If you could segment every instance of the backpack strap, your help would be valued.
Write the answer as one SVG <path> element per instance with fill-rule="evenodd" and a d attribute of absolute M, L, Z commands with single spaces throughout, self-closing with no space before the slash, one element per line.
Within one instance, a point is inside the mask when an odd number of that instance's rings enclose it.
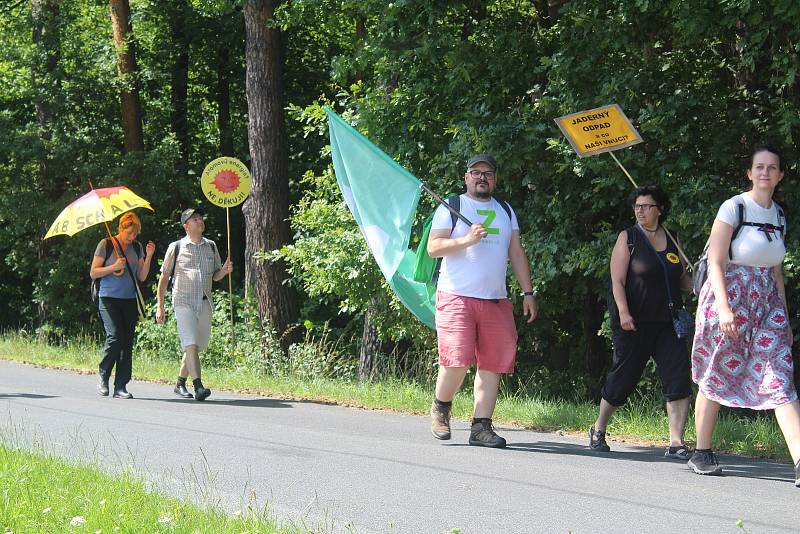
<path fill-rule="evenodd" d="M 732 243 L 737 237 L 740 232 L 743 225 L 744 225 L 745 209 L 744 202 L 737 199 L 736 201 L 737 207 L 737 224 L 734 228 L 731 238 L 729 248 L 729 260 L 732 260 Z"/>
<path fill-rule="evenodd" d="M 632 226 L 627 228 L 626 229 L 627 242 L 629 253 L 632 256 L 635 248 L 639 233 L 635 227 Z"/>
<path fill-rule="evenodd" d="M 460 212 L 460 195 L 454 195 L 446 199 L 449 206 L 455 210 L 456 212 Z M 451 220 L 451 234 L 454 229 L 458 219 L 458 216 L 452 211 L 450 212 Z"/>
<path fill-rule="evenodd" d="M 729 259 L 732 259 L 732 243 L 739 234 L 743 226 L 750 226 L 755 227 L 762 231 L 770 242 L 772 241 L 772 232 L 778 231 L 781 235 L 781 239 L 785 240 L 786 222 L 785 210 L 781 205 L 773 200 L 776 204 L 778 219 L 778 226 L 768 223 L 761 223 L 749 222 L 745 220 L 745 206 L 743 202 L 737 202 L 738 212 L 738 223 L 734 230 L 731 239 L 731 244 L 729 248 Z"/>
<path fill-rule="evenodd" d="M 504 200 L 495 196 L 496 197 L 493 197 L 501 206 L 506 213 L 510 222 L 512 219 L 511 212 L 511 208 L 509 204 Z"/>
<path fill-rule="evenodd" d="M 431 279 L 431 283 L 435 286 L 438 281 L 442 261 L 442 257 L 436 258 L 436 259 L 436 260 Z M 447 204 L 457 212 L 460 212 L 460 195 L 454 195 L 446 199 Z M 454 211 L 450 211 L 451 223 L 451 234 L 454 229 L 458 219 L 458 217 Z"/>
<path fill-rule="evenodd" d="M 174 247 L 172 268 L 168 285 L 170 288 L 174 282 L 176 263 L 177 265 L 177 258 L 180 251 L 180 245 L 181 241 L 180 239 L 174 242 L 173 241 Z"/>
<path fill-rule="evenodd" d="M 785 210 L 783 206 L 779 203 L 773 200 L 777 206 L 778 216 L 778 221 L 779 225 L 778 228 L 781 233 L 781 237 L 785 242 L 785 235 L 787 228 L 787 220 Z"/>
<path fill-rule="evenodd" d="M 113 245 L 110 240 L 109 238 L 104 238 L 105 256 L 104 260 L 104 264 L 110 257 L 113 250 Z"/>

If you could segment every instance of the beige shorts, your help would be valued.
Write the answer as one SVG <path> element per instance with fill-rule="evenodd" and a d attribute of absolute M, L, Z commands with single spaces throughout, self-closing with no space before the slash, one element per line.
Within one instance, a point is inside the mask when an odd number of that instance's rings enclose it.
<path fill-rule="evenodd" d="M 212 311 L 211 306 L 208 300 L 204 298 L 201 310 L 197 311 L 189 307 L 178 307 L 174 308 L 177 325 L 177 329 L 181 344 L 183 350 L 192 345 L 197 345 L 198 350 L 203 350 L 208 346 L 210 335 Z"/>

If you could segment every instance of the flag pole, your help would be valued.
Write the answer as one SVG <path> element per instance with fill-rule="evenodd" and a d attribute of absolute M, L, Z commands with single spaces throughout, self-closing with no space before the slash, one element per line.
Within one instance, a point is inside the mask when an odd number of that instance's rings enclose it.
<path fill-rule="evenodd" d="M 459 212 L 452 207 L 441 197 L 425 185 L 426 184 L 420 182 L 420 187 L 433 197 L 433 198 L 461 220 L 468 226 L 471 227 L 473 223 Z"/>
<path fill-rule="evenodd" d="M 666 227 L 662 226 L 662 227 L 667 235 L 676 247 L 685 264 L 685 268 L 689 271 L 694 270 L 692 265 L 682 248 Z M 638 186 L 632 177 L 614 154 L 613 151 L 609 151 L 608 153 L 621 169 L 626 176 L 636 189 Z"/>

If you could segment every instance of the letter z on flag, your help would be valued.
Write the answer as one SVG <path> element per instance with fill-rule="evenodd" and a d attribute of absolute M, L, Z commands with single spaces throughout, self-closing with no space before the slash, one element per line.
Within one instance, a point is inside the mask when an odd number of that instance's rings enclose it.
<path fill-rule="evenodd" d="M 413 272 L 417 256 L 408 246 L 421 189 L 421 182 L 331 110 L 325 107 L 329 122 L 329 132 L 332 156 L 336 178 L 344 199 L 361 231 L 382 273 L 401 302 L 418 318 L 433 329 L 435 309 L 428 296 L 425 284 L 413 280 Z"/>

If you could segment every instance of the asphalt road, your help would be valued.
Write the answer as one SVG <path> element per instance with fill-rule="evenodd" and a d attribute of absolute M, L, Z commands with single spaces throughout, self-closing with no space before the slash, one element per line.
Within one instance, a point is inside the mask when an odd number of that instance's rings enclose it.
<path fill-rule="evenodd" d="M 604 456 L 587 451 L 584 439 L 503 427 L 497 430 L 510 442 L 507 450 L 490 450 L 467 446 L 468 423 L 454 421 L 454 439 L 444 443 L 431 438 L 426 417 L 216 392 L 204 404 L 174 397 L 171 386 L 133 381 L 128 388 L 137 398 L 126 400 L 99 397 L 95 391 L 96 377 L 0 361 L 0 437 L 6 444 L 42 446 L 61 455 L 96 462 L 110 470 L 131 469 L 150 480 L 161 491 L 202 502 L 222 505 L 231 513 L 250 504 L 269 506 L 274 517 L 328 532 L 376 532 L 443 533 L 458 528 L 462 533 L 597 532 L 742 532 L 735 524 L 741 518 L 747 533 L 796 532 L 800 531 L 800 489 L 794 488 L 791 465 L 724 456 L 725 477 L 701 477 L 690 472 L 684 463 L 663 458 L 663 450 L 611 442 L 613 452 Z"/>

